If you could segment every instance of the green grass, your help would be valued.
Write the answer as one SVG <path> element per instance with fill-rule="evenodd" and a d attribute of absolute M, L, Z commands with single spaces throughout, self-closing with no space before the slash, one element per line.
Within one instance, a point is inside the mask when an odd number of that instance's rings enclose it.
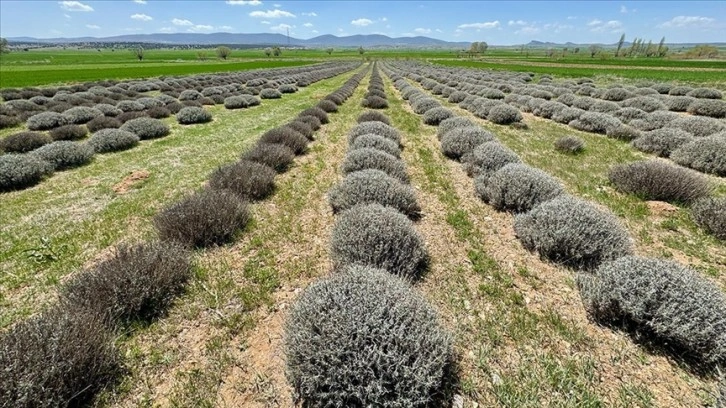
<path fill-rule="evenodd" d="M 109 247 L 120 243 L 149 239 L 155 235 L 150 220 L 161 208 L 200 187 L 212 170 L 222 164 L 233 160 L 265 130 L 284 123 L 341 84 L 346 74 L 305 88 L 280 100 L 263 101 L 262 105 L 251 109 L 230 111 L 221 106 L 209 108 L 215 117 L 212 123 L 182 127 L 171 118 L 166 120 L 173 125 L 171 135 L 161 139 L 143 142 L 136 148 L 122 152 L 98 155 L 91 164 L 77 169 L 57 173 L 33 188 L 0 195 L 0 269 L 3 273 L 0 285 L 0 327 L 4 327 L 21 317 L 38 310 L 51 289 L 66 275 L 77 270 Z M 126 194 L 118 195 L 113 190 L 114 185 L 136 170 L 147 170 L 151 176 Z"/>
<path fill-rule="evenodd" d="M 666 70 L 656 70 L 638 66 L 623 68 L 604 65 L 596 68 L 588 67 L 580 67 L 560 66 L 546 62 L 539 65 L 529 65 L 513 60 L 497 62 L 462 60 L 435 60 L 434 63 L 446 66 L 485 69 L 524 72 L 531 72 L 537 74 L 545 74 L 569 78 L 590 77 L 607 77 L 624 78 L 636 80 L 655 80 L 667 82 L 686 82 L 701 83 L 721 87 L 726 86 L 724 78 L 726 74 L 726 68 L 716 71 L 696 71 L 685 69 L 680 69 L 676 66 Z M 598 60 L 592 63 L 600 65 Z"/>

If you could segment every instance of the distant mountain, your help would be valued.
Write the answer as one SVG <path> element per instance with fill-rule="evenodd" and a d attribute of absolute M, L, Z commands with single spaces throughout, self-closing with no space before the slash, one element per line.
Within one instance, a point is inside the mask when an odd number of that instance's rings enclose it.
<path fill-rule="evenodd" d="M 176 45 L 188 44 L 205 45 L 225 44 L 232 45 L 283 45 L 317 47 L 369 47 L 424 48 L 428 47 L 441 48 L 469 48 L 470 42 L 450 42 L 422 36 L 393 38 L 383 35 L 357 35 L 340 37 L 333 35 L 323 35 L 306 40 L 290 37 L 280 34 L 258 33 L 254 34 L 224 33 L 201 34 L 197 33 L 158 33 L 156 34 L 135 34 L 106 37 L 54 38 L 44 38 L 22 37 L 8 38 L 8 41 L 16 43 L 50 43 L 57 44 L 80 43 L 115 43 L 119 42 L 140 43 L 150 43 Z"/>
<path fill-rule="evenodd" d="M 570 48 L 577 47 L 587 47 L 593 44 L 591 43 L 583 43 L 579 44 L 570 42 L 564 43 L 542 42 L 543 41 L 532 40 L 524 46 L 531 48 L 561 48 L 566 47 Z M 665 45 L 672 48 L 675 47 L 693 47 L 705 43 L 665 43 Z M 617 47 L 617 42 L 608 44 L 598 43 L 594 44 L 600 46 L 608 48 L 609 47 Z M 720 42 L 715 43 L 706 43 L 709 45 L 720 47 L 726 46 L 726 43 Z M 624 48 L 630 47 L 632 43 L 627 41 L 622 44 Z"/>

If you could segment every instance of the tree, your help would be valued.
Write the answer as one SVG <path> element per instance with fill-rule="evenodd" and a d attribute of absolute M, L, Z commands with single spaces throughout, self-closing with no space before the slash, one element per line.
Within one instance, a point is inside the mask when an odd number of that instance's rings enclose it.
<path fill-rule="evenodd" d="M 477 42 L 473 42 L 470 47 L 469 52 L 470 57 L 478 53 L 479 51 L 479 43 Z"/>
<path fill-rule="evenodd" d="M 331 55 L 334 50 L 333 48 L 328 48 L 325 50 L 328 55 Z"/>
<path fill-rule="evenodd" d="M 625 33 L 623 33 L 620 38 L 618 42 L 617 47 L 615 54 L 615 57 L 618 57 L 625 40 Z"/>
<path fill-rule="evenodd" d="M 579 47 L 575 47 L 574 49 L 574 53 L 577 54 L 580 52 L 580 48 Z"/>
<path fill-rule="evenodd" d="M 0 37 L 0 53 L 7 53 L 9 52 L 9 48 L 7 39 L 3 38 Z"/>
<path fill-rule="evenodd" d="M 231 53 L 231 49 L 225 46 L 221 46 L 216 49 L 217 56 L 225 61 Z"/>
<path fill-rule="evenodd" d="M 488 44 L 485 42 L 479 42 L 478 45 L 477 52 L 482 54 L 483 55 L 486 51 L 488 48 Z"/>
<path fill-rule="evenodd" d="M 272 52 L 272 48 L 268 47 L 264 49 L 264 53 L 265 53 L 267 57 L 270 57 L 273 51 Z"/>
<path fill-rule="evenodd" d="M 275 46 L 272 50 L 274 56 L 276 57 L 280 56 L 282 52 L 280 48 L 281 47 Z"/>
<path fill-rule="evenodd" d="M 601 49 L 600 46 L 593 44 L 589 46 L 589 49 L 591 57 L 592 58 L 599 53 Z"/>
<path fill-rule="evenodd" d="M 204 51 L 201 51 L 197 52 L 197 58 L 202 61 L 205 61 L 207 58 L 207 53 Z"/>
<path fill-rule="evenodd" d="M 361 45 L 358 49 L 359 54 L 362 55 L 363 55 L 365 51 L 363 47 Z"/>
<path fill-rule="evenodd" d="M 144 51 L 143 47 L 139 47 L 132 50 L 133 55 L 140 61 L 142 61 L 144 57 Z"/>

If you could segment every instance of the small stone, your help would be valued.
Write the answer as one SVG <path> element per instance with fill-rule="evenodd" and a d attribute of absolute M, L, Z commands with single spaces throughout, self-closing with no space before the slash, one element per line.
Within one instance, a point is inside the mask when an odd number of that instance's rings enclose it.
<path fill-rule="evenodd" d="M 464 406 L 464 400 L 462 396 L 458 394 L 456 394 L 453 399 L 453 401 L 452 408 L 463 408 Z"/>
<path fill-rule="evenodd" d="M 492 384 L 496 386 L 499 386 L 503 384 L 503 382 L 500 376 L 499 376 L 495 373 L 493 373 L 492 376 Z"/>

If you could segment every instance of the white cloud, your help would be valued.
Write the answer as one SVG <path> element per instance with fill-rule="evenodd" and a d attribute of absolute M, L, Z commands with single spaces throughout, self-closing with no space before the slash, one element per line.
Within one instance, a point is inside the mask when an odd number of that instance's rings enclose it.
<path fill-rule="evenodd" d="M 429 34 L 433 31 L 432 30 L 427 28 L 417 28 L 413 30 L 413 32 L 420 35 Z"/>
<path fill-rule="evenodd" d="M 187 29 L 188 32 L 201 32 L 210 31 L 214 29 L 214 27 L 210 25 L 195 25 Z"/>
<path fill-rule="evenodd" d="M 221 30 L 230 31 L 234 29 L 234 28 L 230 26 L 225 25 L 223 26 L 219 26 L 218 29 Z"/>
<path fill-rule="evenodd" d="M 272 31 L 275 31 L 284 32 L 290 29 L 294 28 L 295 27 L 287 24 L 281 23 L 281 24 L 274 26 L 270 27 L 271 32 Z"/>
<path fill-rule="evenodd" d="M 84 4 L 78 1 L 61 1 L 59 3 L 62 9 L 69 11 L 78 12 L 90 12 L 95 10 L 91 6 Z"/>
<path fill-rule="evenodd" d="M 382 22 L 386 22 L 388 21 L 387 17 L 383 17 L 379 20 Z"/>
<path fill-rule="evenodd" d="M 615 33 L 621 31 L 623 27 L 623 25 L 620 21 L 616 20 L 612 20 L 605 22 L 596 19 L 586 24 L 591 28 L 590 32 L 610 32 Z"/>
<path fill-rule="evenodd" d="M 134 14 L 129 17 L 132 19 L 140 21 L 150 21 L 154 19 L 152 17 L 145 14 Z"/>
<path fill-rule="evenodd" d="M 284 17 L 293 18 L 297 17 L 295 15 L 289 12 L 278 9 L 273 10 L 261 11 L 256 11 L 249 13 L 249 17 L 260 18 L 282 18 Z"/>
<path fill-rule="evenodd" d="M 159 29 L 159 32 L 166 33 L 171 33 L 175 31 L 176 30 L 172 27 L 163 27 Z"/>
<path fill-rule="evenodd" d="M 181 19 L 175 18 L 171 20 L 172 24 L 179 26 L 191 26 L 195 25 L 190 21 L 185 19 Z"/>
<path fill-rule="evenodd" d="M 279 8 L 283 5 L 279 4 L 273 4 L 273 7 L 278 8 Z"/>
<path fill-rule="evenodd" d="M 272 24 L 268 21 L 262 21 L 259 23 L 266 25 Z"/>
<path fill-rule="evenodd" d="M 312 30 L 311 33 L 312 33 L 316 34 L 320 32 L 317 30 Z"/>
<path fill-rule="evenodd" d="M 515 25 L 520 26 L 524 26 L 528 25 L 526 21 L 520 20 L 515 21 L 511 20 L 509 20 L 508 23 L 509 26 L 513 26 Z"/>
<path fill-rule="evenodd" d="M 306 13 L 304 12 L 300 14 L 304 15 L 302 16 L 316 17 L 318 16 L 317 13 L 313 12 Z"/>
<path fill-rule="evenodd" d="M 436 29 L 435 31 L 439 33 L 443 33 L 444 32 L 440 29 Z"/>
<path fill-rule="evenodd" d="M 462 24 L 457 27 L 460 29 L 466 29 L 471 28 L 482 29 L 486 29 L 499 28 L 501 23 L 497 20 L 491 22 L 475 23 Z"/>
<path fill-rule="evenodd" d="M 703 28 L 704 26 L 708 26 L 715 22 L 715 19 L 706 17 L 698 16 L 677 16 L 672 19 L 658 25 L 659 28 L 688 28 L 686 27 Z"/>
<path fill-rule="evenodd" d="M 308 22 L 308 23 L 303 24 L 304 27 L 309 27 L 307 28 L 313 27 L 313 24 Z"/>
<path fill-rule="evenodd" d="M 358 18 L 360 19 L 352 20 L 351 23 L 353 25 L 363 27 L 373 24 L 373 21 L 369 19 L 363 18 Z"/>
<path fill-rule="evenodd" d="M 93 24 L 87 24 L 86 26 L 87 28 L 96 30 L 101 28 L 100 26 Z"/>
<path fill-rule="evenodd" d="M 147 2 L 146 0 L 131 0 L 135 3 L 144 5 L 148 3 Z"/>
<path fill-rule="evenodd" d="M 226 4 L 235 6 L 236 5 L 240 5 L 244 6 L 247 5 L 253 6 L 257 6 L 262 4 L 262 2 L 258 0 L 226 0 Z"/>

